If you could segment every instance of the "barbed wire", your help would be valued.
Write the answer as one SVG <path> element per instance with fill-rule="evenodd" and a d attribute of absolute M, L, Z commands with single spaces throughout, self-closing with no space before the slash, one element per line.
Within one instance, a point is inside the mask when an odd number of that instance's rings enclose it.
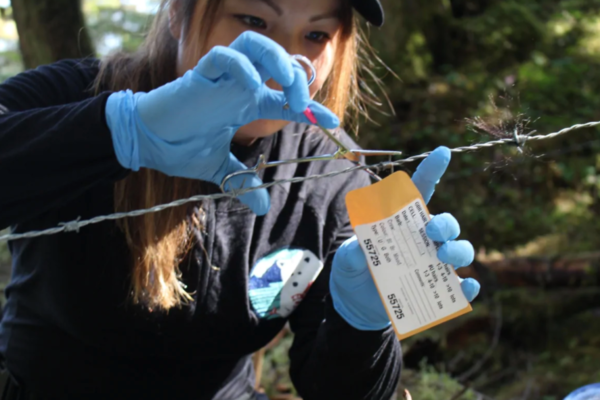
<path fill-rule="evenodd" d="M 358 165 L 329 173 L 278 180 L 265 183 L 259 186 L 234 190 L 223 193 L 206 194 L 198 195 L 155 206 L 150 208 L 99 216 L 86 220 L 77 219 L 73 221 L 62 223 L 55 227 L 43 230 L 12 234 L 7 234 L 0 236 L 0 242 L 57 234 L 63 232 L 79 232 L 80 228 L 105 221 L 138 216 L 161 211 L 168 208 L 177 207 L 192 202 L 198 202 L 209 199 L 233 198 L 238 197 L 249 192 L 278 185 L 289 184 L 332 177 L 356 171 L 369 169 L 379 171 L 392 168 L 425 158 L 432 152 L 430 151 L 421 154 L 393 161 L 387 161 L 369 165 Z M 463 146 L 450 149 L 452 153 L 463 153 L 506 144 L 514 144 L 520 147 L 527 142 L 545 140 L 579 129 L 588 128 L 600 125 L 600 121 L 595 121 L 582 124 L 577 124 L 549 134 L 541 135 L 515 135 L 509 138 L 505 138 L 467 146 Z"/>

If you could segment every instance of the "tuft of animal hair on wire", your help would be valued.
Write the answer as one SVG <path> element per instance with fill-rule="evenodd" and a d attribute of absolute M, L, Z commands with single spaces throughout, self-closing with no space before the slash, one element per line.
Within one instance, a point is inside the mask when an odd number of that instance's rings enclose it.
<path fill-rule="evenodd" d="M 536 132 L 535 130 L 528 131 L 529 125 L 534 121 L 521 112 L 514 112 L 508 107 L 499 108 L 492 94 L 489 99 L 492 112 L 485 117 L 477 116 L 473 118 L 466 118 L 467 128 L 476 133 L 486 135 L 496 139 L 513 139 L 515 144 L 522 154 L 522 146 L 529 136 Z M 507 99 L 503 96 L 498 97 L 510 103 L 512 99 Z"/>
<path fill-rule="evenodd" d="M 115 220 L 128 217 L 134 217 L 150 213 L 158 212 L 168 208 L 180 206 L 192 202 L 198 202 L 208 199 L 216 199 L 237 197 L 252 191 L 279 185 L 327 178 L 358 171 L 387 169 L 426 158 L 432 151 L 392 161 L 368 165 L 359 164 L 336 171 L 303 177 L 296 177 L 268 182 L 258 186 L 233 190 L 229 192 L 225 192 L 206 195 L 198 195 L 149 208 L 100 216 L 85 220 L 78 220 L 62 223 L 57 226 L 43 230 L 7 234 L 0 236 L 0 242 L 23 239 L 55 234 L 63 232 L 75 232 L 85 226 L 109 220 Z M 491 141 L 449 149 L 454 153 L 461 153 L 475 151 L 500 145 L 511 144 L 522 145 L 525 138 L 527 142 L 546 140 L 580 129 L 600 126 L 600 121 L 593 121 L 564 128 L 556 132 L 543 135 L 526 135 L 500 138 Z M 292 160 L 275 162 L 280 164 L 306 162 L 307 159 Z M 319 162 L 319 156 L 310 158 L 312 162 Z M 332 160 L 331 155 L 323 159 L 328 161 Z M 362 150 L 367 153 L 370 150 Z"/>

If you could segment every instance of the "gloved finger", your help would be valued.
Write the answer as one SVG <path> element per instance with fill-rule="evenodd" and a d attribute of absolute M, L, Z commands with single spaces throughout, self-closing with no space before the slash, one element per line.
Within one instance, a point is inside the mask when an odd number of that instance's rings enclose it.
<path fill-rule="evenodd" d="M 283 87 L 283 90 L 286 97 L 285 101 L 293 112 L 300 113 L 305 110 L 311 100 L 307 78 L 307 74 L 300 63 L 296 59 L 291 59 L 292 64 L 294 71 L 294 80 L 290 86 Z M 255 65 L 255 66 L 263 81 L 267 81 L 271 75 L 269 73 L 265 68 L 260 65 Z"/>
<path fill-rule="evenodd" d="M 267 190 L 263 188 L 245 193 L 239 196 L 238 199 L 245 204 L 257 215 L 261 216 L 266 214 L 270 207 L 270 198 Z M 229 192 L 233 190 L 259 186 L 263 184 L 262 180 L 254 173 L 247 173 L 237 175 L 228 180 L 224 187 L 225 191 Z M 229 157 L 221 173 L 217 174 L 213 183 L 220 185 L 225 177 L 231 173 L 247 169 L 245 165 L 238 160 L 233 154 L 229 153 Z"/>
<path fill-rule="evenodd" d="M 428 237 L 434 241 L 443 242 L 456 239 L 460 233 L 460 227 L 458 221 L 450 213 L 445 213 L 434 216 L 426 226 L 426 233 Z"/>
<path fill-rule="evenodd" d="M 472 278 L 460 279 L 461 288 L 468 302 L 472 302 L 476 298 L 479 293 L 480 289 L 480 283 L 476 280 Z"/>
<path fill-rule="evenodd" d="M 287 102 L 284 93 L 264 87 L 261 91 L 259 102 L 259 118 L 263 119 L 278 120 L 284 120 L 302 123 L 312 124 L 310 120 L 301 112 L 297 113 L 290 109 L 286 109 L 282 106 Z M 308 108 L 312 111 L 319 124 L 328 129 L 333 129 L 339 126 L 340 122 L 338 117 L 330 110 L 326 107 L 319 103 L 311 100 L 308 104 Z M 305 107 L 302 111 L 306 109 Z"/>
<path fill-rule="evenodd" d="M 452 265 L 456 268 L 464 267 L 470 265 L 474 259 L 474 249 L 471 243 L 465 240 L 459 240 L 457 241 L 450 241 L 443 244 L 439 249 L 437 253 L 438 258 L 441 262 Z"/>
<path fill-rule="evenodd" d="M 437 148 L 426 158 L 420 163 L 412 177 L 413 182 L 420 192 L 425 202 L 429 202 L 434 192 L 435 186 L 439 181 L 445 172 L 450 161 L 451 157 L 451 151 L 446 147 L 442 146 Z"/>
<path fill-rule="evenodd" d="M 199 62 L 195 68 L 195 72 L 208 79 L 212 80 L 216 80 L 226 75 L 239 82 L 242 86 L 251 90 L 256 90 L 262 83 L 260 75 L 249 59 L 245 55 L 227 47 L 219 46 L 214 46 Z"/>
<path fill-rule="evenodd" d="M 307 73 L 297 60 L 293 60 L 294 74 L 294 82 L 289 86 L 284 86 L 283 89 L 291 110 L 296 113 L 302 113 L 307 108 L 310 101 L 311 101 L 310 97 Z"/>
<path fill-rule="evenodd" d="M 365 255 L 355 235 L 353 237 L 345 241 L 338 249 L 334 257 L 335 261 L 334 263 L 339 272 L 348 278 L 355 277 L 368 272 L 368 267 Z"/>
<path fill-rule="evenodd" d="M 257 64 L 261 69 L 267 72 L 260 75 L 263 83 L 272 78 L 283 87 L 290 86 L 293 82 L 295 78 L 294 69 L 292 65 L 293 60 L 283 47 L 268 37 L 252 31 L 246 31 L 239 36 L 230 44 L 229 48 L 244 54 L 253 64 Z"/>

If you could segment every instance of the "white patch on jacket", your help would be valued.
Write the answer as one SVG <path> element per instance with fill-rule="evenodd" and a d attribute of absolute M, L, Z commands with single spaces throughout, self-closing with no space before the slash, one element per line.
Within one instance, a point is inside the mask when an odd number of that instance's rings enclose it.
<path fill-rule="evenodd" d="M 308 290 L 323 268 L 323 262 L 313 253 L 309 250 L 286 248 L 275 252 L 259 260 L 251 270 L 249 280 L 249 296 L 253 309 L 260 318 L 288 317 L 296 308 L 305 296 Z"/>

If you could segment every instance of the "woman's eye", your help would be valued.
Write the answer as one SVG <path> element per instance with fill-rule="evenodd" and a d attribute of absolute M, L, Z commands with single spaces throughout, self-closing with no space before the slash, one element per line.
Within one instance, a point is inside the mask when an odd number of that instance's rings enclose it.
<path fill-rule="evenodd" d="M 237 18 L 247 25 L 256 28 L 264 28 L 267 26 L 266 25 L 265 21 L 257 17 L 252 16 L 248 15 L 238 15 Z"/>
<path fill-rule="evenodd" d="M 316 32 L 311 32 L 306 36 L 308 40 L 315 41 L 313 42 L 321 43 L 327 41 L 331 37 L 327 34 L 328 33 L 315 31 Z"/>

